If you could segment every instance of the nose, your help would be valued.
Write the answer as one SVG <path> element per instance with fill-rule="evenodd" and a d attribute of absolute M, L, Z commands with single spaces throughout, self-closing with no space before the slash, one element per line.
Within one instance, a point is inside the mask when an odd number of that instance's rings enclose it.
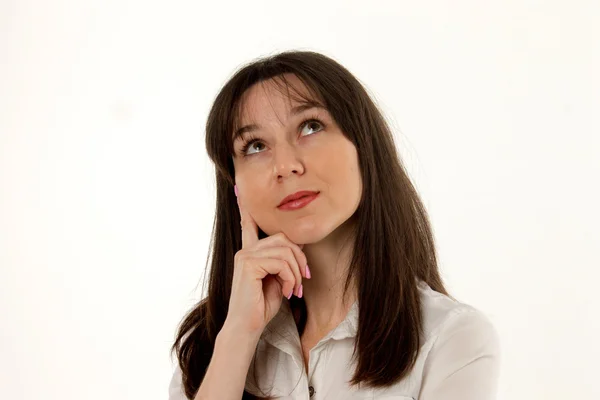
<path fill-rule="evenodd" d="M 291 173 L 300 174 L 304 173 L 304 167 L 302 162 L 298 155 L 298 152 L 296 147 L 286 142 L 280 145 L 275 149 L 274 156 L 274 175 L 277 180 L 288 177 Z"/>

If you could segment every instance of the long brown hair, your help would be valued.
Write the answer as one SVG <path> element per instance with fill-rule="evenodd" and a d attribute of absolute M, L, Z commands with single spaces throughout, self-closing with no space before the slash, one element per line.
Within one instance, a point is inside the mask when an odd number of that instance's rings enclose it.
<path fill-rule="evenodd" d="M 255 60 L 241 67 L 225 84 L 214 100 L 206 125 L 206 148 L 216 170 L 216 211 L 210 248 L 212 252 L 207 296 L 198 302 L 182 320 L 171 353 L 177 353 L 185 394 L 192 400 L 200 385 L 212 355 L 216 337 L 225 322 L 231 290 L 235 253 L 241 249 L 240 216 L 234 191 L 233 136 L 240 110 L 240 100 L 245 91 L 255 84 L 277 77 L 289 89 L 285 74 L 295 74 L 313 96 L 302 101 L 318 101 L 324 105 L 344 134 L 357 148 L 363 185 L 362 197 L 356 213 L 356 231 L 350 264 L 345 283 L 345 294 L 353 277 L 356 282 L 359 311 L 359 321 L 353 356 L 358 361 L 350 384 L 365 384 L 374 388 L 388 386 L 397 382 L 409 373 L 414 364 L 421 344 L 422 316 L 417 281 L 423 281 L 436 291 L 447 294 L 438 271 L 434 239 L 426 210 L 399 157 L 392 134 L 384 118 L 362 84 L 344 67 L 330 57 L 311 51 L 287 51 Z M 293 297 L 289 306 L 306 314 L 304 300 Z M 243 399 L 256 398 L 245 390 Z M 259 230 L 259 237 L 266 237 L 263 231 Z"/>

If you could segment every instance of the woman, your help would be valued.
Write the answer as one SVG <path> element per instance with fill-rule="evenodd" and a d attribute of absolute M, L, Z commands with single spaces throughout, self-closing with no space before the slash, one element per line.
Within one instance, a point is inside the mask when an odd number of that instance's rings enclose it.
<path fill-rule="evenodd" d="M 216 98 L 208 118 L 206 142 L 208 152 L 216 167 L 217 199 L 208 294 L 183 320 L 172 348 L 179 360 L 170 385 L 170 400 L 274 398 L 299 399 L 357 399 L 484 400 L 494 398 L 499 366 L 499 345 L 495 328 L 481 312 L 448 296 L 437 268 L 434 241 L 427 214 L 399 159 L 389 127 L 362 85 L 348 70 L 330 58 L 314 52 L 289 51 L 255 61 L 241 68 L 225 85 Z"/>

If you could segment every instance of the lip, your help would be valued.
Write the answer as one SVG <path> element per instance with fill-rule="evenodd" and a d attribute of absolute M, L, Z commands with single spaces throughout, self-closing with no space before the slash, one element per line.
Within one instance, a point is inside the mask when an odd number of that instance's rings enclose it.
<path fill-rule="evenodd" d="M 284 210 L 293 210 L 301 208 L 305 206 L 317 198 L 320 192 L 308 191 L 300 191 L 288 196 L 282 200 L 278 207 L 279 209 Z"/>

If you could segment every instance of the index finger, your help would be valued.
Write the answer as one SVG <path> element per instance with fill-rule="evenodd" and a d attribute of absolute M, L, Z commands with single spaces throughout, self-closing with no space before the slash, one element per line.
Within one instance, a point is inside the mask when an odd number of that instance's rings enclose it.
<path fill-rule="evenodd" d="M 258 236 L 258 227 L 257 225 L 249 213 L 243 206 L 242 202 L 241 197 L 238 192 L 237 199 L 240 212 L 241 219 L 242 239 L 242 248 L 248 248 L 253 246 L 259 241 Z"/>

